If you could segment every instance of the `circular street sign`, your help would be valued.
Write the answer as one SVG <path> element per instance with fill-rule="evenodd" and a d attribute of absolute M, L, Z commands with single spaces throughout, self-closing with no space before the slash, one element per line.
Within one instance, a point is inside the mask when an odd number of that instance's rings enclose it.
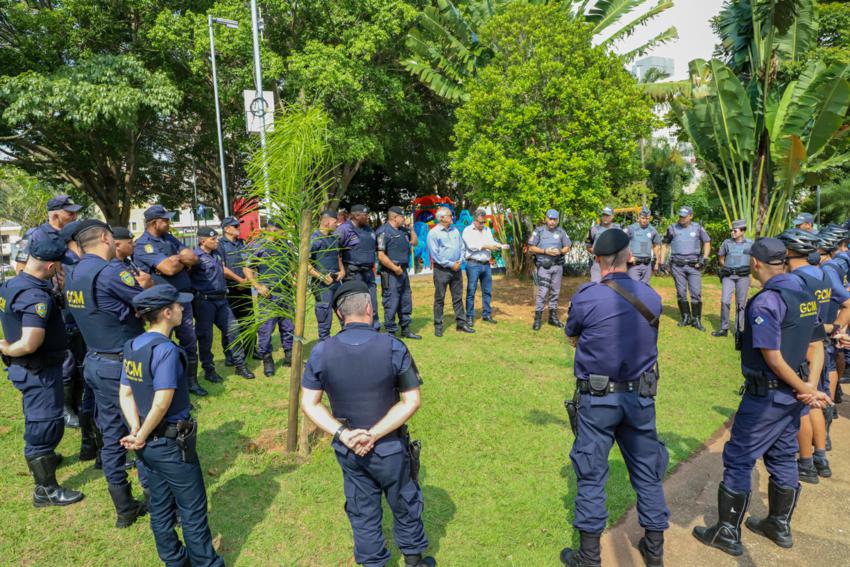
<path fill-rule="evenodd" d="M 262 118 L 267 112 L 267 103 L 263 97 L 256 97 L 251 101 L 250 106 L 250 110 L 251 114 L 258 118 Z"/>

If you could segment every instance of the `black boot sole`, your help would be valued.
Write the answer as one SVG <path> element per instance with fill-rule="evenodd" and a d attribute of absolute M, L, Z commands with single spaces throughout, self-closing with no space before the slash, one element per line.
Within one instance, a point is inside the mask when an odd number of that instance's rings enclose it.
<path fill-rule="evenodd" d="M 769 536 L 764 532 L 754 525 L 754 521 L 751 522 L 752 518 L 746 518 L 748 519 L 744 522 L 746 526 L 750 531 L 766 538 L 774 543 L 778 546 L 785 549 L 789 549 L 793 547 L 793 540 L 778 540 L 774 539 Z"/>

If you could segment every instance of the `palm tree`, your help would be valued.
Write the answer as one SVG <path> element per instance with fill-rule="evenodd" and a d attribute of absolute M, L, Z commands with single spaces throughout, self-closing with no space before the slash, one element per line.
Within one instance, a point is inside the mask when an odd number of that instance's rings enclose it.
<path fill-rule="evenodd" d="M 422 11 L 416 25 L 408 34 L 407 43 L 410 55 L 401 62 L 407 70 L 418 77 L 420 81 L 440 96 L 454 102 L 464 101 L 467 96 L 465 84 L 492 57 L 492 48 L 479 42 L 479 31 L 486 21 L 512 3 L 520 0 L 471 0 L 460 5 L 448 0 L 433 0 L 433 4 Z M 630 36 L 639 28 L 673 6 L 673 0 L 658 0 L 651 6 L 649 0 L 560 0 L 559 4 L 565 17 L 583 20 L 589 24 L 599 44 L 613 51 L 620 41 Z M 626 64 L 659 45 L 678 38 L 677 28 L 671 27 L 638 47 L 620 55 Z M 523 0 L 531 3 L 546 4 L 550 0 Z M 624 18 L 636 11 L 637 15 L 624 22 Z"/>

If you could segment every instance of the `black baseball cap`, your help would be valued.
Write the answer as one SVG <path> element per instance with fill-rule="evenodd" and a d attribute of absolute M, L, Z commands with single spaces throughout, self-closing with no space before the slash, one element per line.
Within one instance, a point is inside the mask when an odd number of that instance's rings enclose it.
<path fill-rule="evenodd" d="M 388 209 L 388 213 L 392 213 L 400 215 L 404 215 L 403 209 L 401 207 L 397 206 L 393 206 Z"/>
<path fill-rule="evenodd" d="M 79 227 L 82 221 L 74 221 L 65 225 L 59 232 L 60 237 L 66 244 L 72 240 L 73 240 L 76 235 L 79 231 Z"/>
<path fill-rule="evenodd" d="M 96 227 L 105 229 L 111 231 L 111 229 L 108 224 L 100 220 L 96 219 L 86 219 L 78 222 L 76 228 L 70 237 L 75 239 L 81 234 L 87 230 Z"/>
<path fill-rule="evenodd" d="M 361 204 L 358 204 L 351 207 L 351 211 L 352 213 L 359 212 L 368 213 L 370 212 L 369 208 L 365 205 Z"/>
<path fill-rule="evenodd" d="M 75 204 L 71 198 L 67 195 L 62 194 L 52 198 L 49 200 L 47 205 L 48 211 L 64 210 L 70 212 L 77 212 L 82 209 L 82 205 Z"/>
<path fill-rule="evenodd" d="M 772 265 L 780 265 L 785 263 L 787 253 L 785 244 L 779 239 L 768 237 L 757 239 L 750 249 L 750 255 L 762 262 Z"/>
<path fill-rule="evenodd" d="M 173 220 L 174 213 L 166 210 L 162 205 L 157 204 L 152 206 L 145 210 L 144 215 L 144 220 L 147 222 L 157 219 Z"/>
<path fill-rule="evenodd" d="M 142 314 L 177 303 L 190 303 L 193 299 L 193 294 L 179 292 L 175 287 L 169 284 L 157 284 L 143 291 L 132 298 L 132 304 L 138 313 Z"/>
<path fill-rule="evenodd" d="M 230 226 L 231 227 L 239 227 L 241 223 L 239 219 L 233 216 L 226 216 L 221 222 L 221 226 L 222 228 Z"/>
<path fill-rule="evenodd" d="M 217 231 L 213 228 L 208 226 L 204 226 L 197 229 L 197 236 L 204 238 L 210 237 L 214 237 L 218 235 Z"/>
<path fill-rule="evenodd" d="M 321 216 L 322 217 L 336 218 L 338 213 L 334 210 L 330 209 L 325 209 L 327 210 L 322 211 Z"/>
<path fill-rule="evenodd" d="M 361 281 L 357 280 L 349 280 L 341 285 L 334 294 L 332 301 L 332 309 L 336 310 L 340 302 L 347 296 L 360 293 L 369 294 L 369 289 L 367 285 Z"/>
<path fill-rule="evenodd" d="M 29 255 L 39 260 L 47 262 L 53 262 L 62 260 L 65 256 L 67 250 L 67 246 L 62 240 L 55 238 L 46 238 L 29 243 Z"/>
<path fill-rule="evenodd" d="M 126 227 L 120 226 L 122 227 L 111 227 L 113 235 L 116 240 L 130 240 L 134 238 L 133 233 Z"/>
<path fill-rule="evenodd" d="M 593 247 L 593 254 L 597 256 L 609 256 L 617 253 L 627 247 L 630 241 L 628 235 L 620 229 L 612 228 L 603 232 L 595 241 Z"/>

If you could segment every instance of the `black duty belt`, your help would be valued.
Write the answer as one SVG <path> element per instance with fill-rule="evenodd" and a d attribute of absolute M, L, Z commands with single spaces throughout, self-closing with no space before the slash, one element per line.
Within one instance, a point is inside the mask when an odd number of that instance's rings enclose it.
<path fill-rule="evenodd" d="M 195 292 L 195 298 L 198 299 L 210 301 L 215 300 L 221 300 L 226 299 L 227 293 L 218 293 L 206 294 L 198 292 Z"/>
<path fill-rule="evenodd" d="M 119 362 L 123 360 L 123 353 L 108 352 L 92 351 L 92 354 L 102 358 Z"/>
<path fill-rule="evenodd" d="M 365 272 L 372 271 L 373 267 L 372 265 L 365 265 L 345 264 L 346 272 Z"/>
<path fill-rule="evenodd" d="M 176 439 L 178 435 L 177 425 L 173 423 L 160 422 L 160 423 L 151 433 L 152 439 L 161 438 Z"/>
<path fill-rule="evenodd" d="M 64 350 L 61 354 L 55 353 L 32 354 L 19 357 L 8 357 L 8 365 L 17 365 L 30 370 L 40 370 L 48 367 L 61 366 L 65 358 Z"/>
<path fill-rule="evenodd" d="M 605 392 L 609 394 L 614 393 L 622 393 L 637 392 L 639 387 L 640 379 L 622 382 L 609 382 Z M 577 388 L 580 393 L 584 394 L 591 393 L 590 385 L 588 380 L 577 380 Z"/>
<path fill-rule="evenodd" d="M 671 258 L 671 263 L 675 266 L 681 267 L 688 266 L 695 267 L 700 262 L 697 260 L 683 260 L 679 259 Z"/>
<path fill-rule="evenodd" d="M 635 257 L 634 259 L 634 263 L 638 265 L 647 265 L 651 263 L 651 258 L 647 258 Z"/>

